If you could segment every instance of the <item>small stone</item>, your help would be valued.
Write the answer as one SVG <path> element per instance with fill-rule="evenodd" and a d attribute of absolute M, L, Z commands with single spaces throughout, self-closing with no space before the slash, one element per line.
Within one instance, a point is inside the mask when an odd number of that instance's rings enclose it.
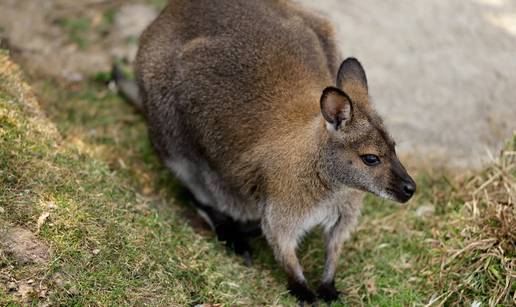
<path fill-rule="evenodd" d="M 473 307 L 481 307 L 482 305 L 482 303 L 478 301 L 475 300 L 471 305 Z"/>
<path fill-rule="evenodd" d="M 100 253 L 100 249 L 95 249 L 92 251 L 93 255 L 98 255 Z"/>
<path fill-rule="evenodd" d="M 73 295 L 78 295 L 79 293 L 78 289 L 75 287 L 70 287 L 72 288 L 68 289 L 68 292 Z"/>
<path fill-rule="evenodd" d="M 38 297 L 38 298 L 42 299 L 46 297 L 47 293 L 47 290 L 45 289 L 40 291 L 39 290 Z"/>
<path fill-rule="evenodd" d="M 60 287 L 64 287 L 64 283 L 63 274 L 58 272 L 59 273 L 54 274 L 53 278 L 52 279 L 56 286 Z"/>
<path fill-rule="evenodd" d="M 16 291 L 18 289 L 18 285 L 14 282 L 9 282 L 7 285 L 8 290 L 11 291 Z"/>
<path fill-rule="evenodd" d="M 18 292 L 21 296 L 23 300 L 27 300 L 34 291 L 33 287 L 27 284 L 24 284 L 22 283 L 19 288 Z"/>
<path fill-rule="evenodd" d="M 435 212 L 435 208 L 434 206 L 430 204 L 425 204 L 427 205 L 423 205 L 417 208 L 415 212 L 416 216 L 421 217 L 425 217 L 432 216 Z"/>
<path fill-rule="evenodd" d="M 63 70 L 62 72 L 62 76 L 68 81 L 72 82 L 77 83 L 83 80 L 83 75 L 80 73 L 76 71 L 67 70 Z"/>

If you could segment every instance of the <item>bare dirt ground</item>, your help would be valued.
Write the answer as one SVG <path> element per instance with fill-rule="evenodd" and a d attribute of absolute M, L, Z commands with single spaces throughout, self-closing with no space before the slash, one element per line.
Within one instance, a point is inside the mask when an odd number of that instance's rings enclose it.
<path fill-rule="evenodd" d="M 0 6 L 0 35 L 3 39 L 3 43 L 13 52 L 16 59 L 22 62 L 24 69 L 34 76 L 41 77 L 48 76 L 74 82 L 82 81 L 85 77 L 100 71 L 109 70 L 115 58 L 134 58 L 137 48 L 137 38 L 146 26 L 154 19 L 158 12 L 157 7 L 146 3 L 153 1 L 93 0 L 76 1 L 72 0 L 1 0 Z"/>
<path fill-rule="evenodd" d="M 39 241 L 33 233 L 25 229 L 18 227 L 7 226 L 7 227 L 0 227 L 0 250 L 3 250 L 13 256 L 18 262 L 23 264 L 30 263 L 46 263 L 50 258 L 49 248 L 43 243 Z"/>
<path fill-rule="evenodd" d="M 442 1 L 386 0 L 322 0 L 316 1 L 298 0 L 308 7 L 329 16 L 336 25 L 338 38 L 343 56 L 356 56 L 364 65 L 368 74 L 372 97 L 399 144 L 399 151 L 410 159 L 412 164 L 468 168 L 479 166 L 488 151 L 495 153 L 516 128 L 516 0 L 460 0 Z M 74 0 L 1 0 L 0 5 L 0 35 L 26 69 L 36 76 L 50 76 L 76 82 L 96 72 L 108 70 L 114 58 L 132 58 L 136 52 L 136 37 L 157 13 L 158 1 Z"/>

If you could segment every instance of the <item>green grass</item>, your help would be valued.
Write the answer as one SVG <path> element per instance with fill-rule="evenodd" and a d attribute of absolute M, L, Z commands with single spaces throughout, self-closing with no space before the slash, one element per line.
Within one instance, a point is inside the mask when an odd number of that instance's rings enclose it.
<path fill-rule="evenodd" d="M 75 305 L 139 303 L 173 305 L 189 305 L 201 303 L 220 302 L 231 305 L 275 302 L 292 303 L 292 299 L 285 295 L 283 287 L 265 271 L 245 267 L 238 258 L 231 256 L 210 236 L 204 237 L 196 233 L 180 213 L 181 209 L 170 196 L 174 191 L 175 183 L 171 177 L 158 170 L 155 176 L 152 172 L 160 167 L 149 146 L 141 118 L 136 115 L 113 94 L 96 88 L 72 92 L 59 102 L 64 112 L 48 111 L 62 121 L 57 125 L 58 133 L 53 133 L 52 123 L 28 112 L 23 97 L 10 94 L 3 89 L 9 86 L 9 82 L 2 82 L 0 101 L 0 124 L 2 128 L 0 148 L 0 163 L 2 167 L 0 205 L 4 210 L 1 221 L 35 229 L 35 221 L 44 210 L 50 213 L 49 221 L 43 227 L 38 237 L 52 249 L 52 261 L 45 266 L 16 264 L 8 255 L 3 255 L 2 268 L 13 265 L 8 271 L 9 280 L 23 281 L 31 278 L 41 285 L 28 300 L 34 303 L 38 302 L 37 292 L 44 288 L 48 288 L 44 298 L 56 304 Z M 15 293 L 8 293 L 6 288 L 0 286 L 0 305 L 19 300 Z M 71 111 L 84 106 L 85 113 Z M 108 134 L 120 128 L 122 134 Z M 102 160 L 108 155 L 113 155 L 112 159 Z"/>
<path fill-rule="evenodd" d="M 159 9 L 163 9 L 161 8 L 165 7 L 168 2 L 168 0 L 149 0 L 148 2 L 156 8 Z"/>
<path fill-rule="evenodd" d="M 18 225 L 34 231 L 41 212 L 49 212 L 50 216 L 37 236 L 52 249 L 52 260 L 46 265 L 24 265 L 16 263 L 12 256 L 0 253 L 0 305 L 22 300 L 15 291 L 8 292 L 1 279 L 19 281 L 34 279 L 39 285 L 27 300 L 33 303 L 49 301 L 56 305 L 111 305 L 115 304 L 192 305 L 203 303 L 219 303 L 225 305 L 295 305 L 295 301 L 285 291 L 285 275 L 277 265 L 263 238 L 255 239 L 256 258 L 253 267 L 245 267 L 240 259 L 230 254 L 211 234 L 191 220 L 192 210 L 180 200 L 180 186 L 157 159 L 150 145 L 142 117 L 103 84 L 91 80 L 70 88 L 50 81 L 36 82 L 35 87 L 48 119 L 37 112 L 38 106 L 26 102 L 24 92 L 9 90 L 19 82 L 17 69 L 1 71 L 4 55 L 0 65 L 0 205 L 0 223 Z M 471 179 L 458 180 L 421 174 L 418 178 L 419 192 L 408 205 L 402 206 L 369 195 L 366 199 L 360 224 L 351 239 L 345 244 L 336 283 L 345 294 L 341 302 L 333 305 L 406 306 L 426 305 L 433 295 L 447 305 L 467 304 L 477 300 L 487 305 L 509 272 L 497 259 L 514 259 L 514 254 L 504 254 L 502 258 L 494 258 L 476 273 L 472 268 L 484 254 L 478 251 L 464 252 L 443 268 L 443 261 L 475 239 L 481 238 L 475 222 L 465 217 L 465 205 L 471 200 L 458 189 Z M 299 254 L 307 276 L 314 286 L 323 269 L 324 255 L 321 234 L 316 231 L 303 241 Z M 416 208 L 429 204 L 435 206 L 435 213 L 427 217 L 416 216 Z M 500 228 L 499 220 L 493 218 L 490 229 Z M 471 231 L 470 237 L 464 237 L 464 229 Z M 41 298 L 36 295 L 46 288 L 46 293 Z M 499 302 L 510 304 L 510 296 Z"/>
<path fill-rule="evenodd" d="M 80 49 L 84 49 L 88 46 L 89 42 L 86 36 L 88 32 L 90 32 L 91 27 L 91 23 L 90 19 L 83 17 L 79 18 L 61 18 L 56 21 L 56 24 L 65 30 L 68 36 L 68 40 L 72 43 L 76 44 Z"/>
<path fill-rule="evenodd" d="M 87 135 L 81 140 L 92 144 L 98 154 L 111 164 L 116 165 L 116 161 L 109 161 L 114 157 L 127 157 L 126 164 L 128 173 L 133 169 L 138 169 L 145 174 L 158 173 L 159 177 L 152 180 L 160 187 L 160 178 L 170 178 L 167 171 L 156 161 L 145 134 L 136 137 L 134 128 L 141 133 L 145 130 L 140 117 L 128 106 L 115 95 L 101 87 L 91 84 L 76 93 L 66 94 L 49 103 L 48 109 L 63 135 Z M 405 274 L 398 274 L 393 267 L 392 261 L 402 256 L 407 258 L 411 256 L 410 252 L 416 253 L 422 249 L 417 236 L 406 242 L 403 236 L 407 231 L 396 232 L 386 237 L 378 236 L 376 241 L 370 241 L 366 250 L 357 251 L 352 247 L 348 247 L 343 253 L 349 256 L 344 257 L 337 285 L 354 295 L 348 297 L 350 303 L 358 303 L 365 297 L 372 304 L 384 302 L 386 294 L 391 296 L 390 301 L 399 301 L 405 303 L 425 300 L 424 295 L 419 294 L 410 286 Z M 321 236 L 316 234 L 307 239 L 300 251 L 302 261 L 307 269 L 307 276 L 315 282 L 320 276 L 324 262 Z M 283 282 L 285 277 L 276 264 L 265 242 L 261 239 L 255 243 L 260 252 L 257 256 L 256 266 L 263 268 L 274 276 L 279 282 Z M 369 197 L 366 204 L 366 210 L 375 220 L 404 212 L 399 205 Z M 362 267 L 369 267 L 368 275 L 377 277 L 379 291 L 370 295 L 365 288 L 355 286 L 361 284 L 360 280 L 364 276 L 361 271 Z M 163 190 L 174 190 L 175 183 L 165 180 L 158 194 L 166 195 Z M 45 84 L 44 88 L 49 91 L 56 91 L 53 84 Z M 404 288 L 408 290 L 395 294 L 386 292 Z M 144 155 L 138 156 L 132 147 L 138 147 Z M 385 249 L 375 249 L 380 244 L 386 245 Z M 137 174 L 128 174 L 128 178 L 137 178 Z M 93 129 L 97 132 L 104 131 L 93 135 L 90 133 Z M 357 239 L 353 244 L 364 244 Z M 172 192 L 168 195 L 174 197 L 176 193 Z M 134 127 L 133 123 L 137 123 L 138 127 Z M 400 224 L 404 223 L 401 216 Z M 145 160 L 149 163 L 140 163 Z M 365 232 L 371 233 L 372 229 Z M 63 104 L 63 100 L 69 103 Z M 139 183 L 145 185 L 145 181 Z M 398 243 L 402 244 L 399 248 Z"/>

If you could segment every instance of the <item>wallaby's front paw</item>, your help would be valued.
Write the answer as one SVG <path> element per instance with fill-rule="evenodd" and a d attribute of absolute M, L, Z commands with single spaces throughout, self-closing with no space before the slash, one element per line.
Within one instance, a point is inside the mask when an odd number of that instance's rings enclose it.
<path fill-rule="evenodd" d="M 330 283 L 323 283 L 319 286 L 317 290 L 318 296 L 326 302 L 332 302 L 339 299 L 339 298 L 342 293 L 335 288 L 335 285 L 333 281 Z"/>
<path fill-rule="evenodd" d="M 315 302 L 316 300 L 316 295 L 308 288 L 306 284 L 297 282 L 289 282 L 288 286 L 288 290 L 289 290 L 291 294 L 297 298 L 299 302 L 303 303 L 304 302 L 311 304 Z"/>

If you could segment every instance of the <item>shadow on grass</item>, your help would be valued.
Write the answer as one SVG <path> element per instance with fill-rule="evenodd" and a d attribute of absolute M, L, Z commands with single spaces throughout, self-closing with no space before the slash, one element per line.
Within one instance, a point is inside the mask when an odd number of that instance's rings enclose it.
<path fill-rule="evenodd" d="M 156 200 L 151 202 L 158 213 L 167 215 L 174 214 L 209 241 L 217 241 L 215 235 L 204 221 L 197 213 L 188 190 L 180 184 L 158 158 L 149 140 L 143 116 L 105 85 L 105 78 L 96 78 L 83 84 L 73 85 L 63 85 L 53 81 L 36 82 L 35 86 L 43 108 L 66 141 L 73 143 L 95 158 L 106 162 L 112 171 L 119 173 L 129 186 L 144 197 Z M 285 279 L 282 271 L 276 264 L 264 238 L 255 238 L 252 243 L 257 256 L 252 266 L 269 270 L 277 282 L 282 285 Z M 222 248 L 228 257 L 232 257 L 236 262 L 244 264 L 243 259 L 236 255 L 232 251 Z M 221 242 L 217 242 L 220 247 L 225 245 Z"/>

